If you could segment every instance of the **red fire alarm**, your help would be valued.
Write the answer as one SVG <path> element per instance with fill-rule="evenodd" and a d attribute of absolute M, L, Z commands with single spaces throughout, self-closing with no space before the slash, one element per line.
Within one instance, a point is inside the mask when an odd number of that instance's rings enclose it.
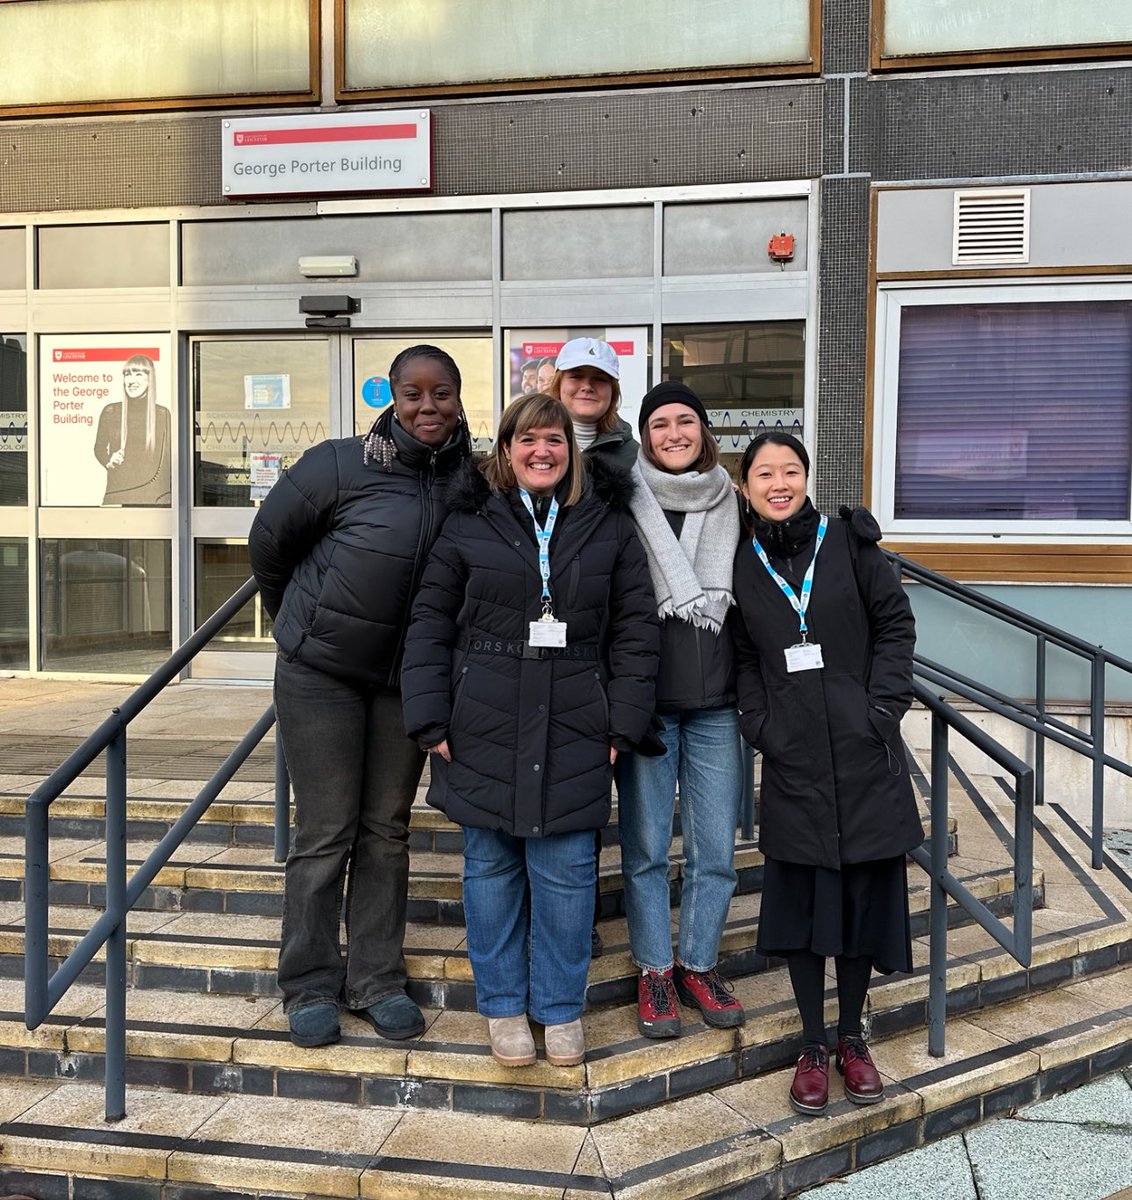
<path fill-rule="evenodd" d="M 768 255 L 771 260 L 783 264 L 793 260 L 795 251 L 795 240 L 794 236 L 783 231 L 777 235 L 771 237 L 768 244 Z"/>

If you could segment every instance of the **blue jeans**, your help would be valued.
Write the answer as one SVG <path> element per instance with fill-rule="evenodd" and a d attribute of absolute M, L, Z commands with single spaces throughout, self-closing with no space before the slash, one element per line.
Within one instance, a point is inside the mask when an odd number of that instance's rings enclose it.
<path fill-rule="evenodd" d="M 683 848 L 686 861 L 679 920 L 678 959 L 683 966 L 699 972 L 714 969 L 735 881 L 734 844 L 742 791 L 742 760 L 737 710 L 731 706 L 658 715 L 662 726 L 657 734 L 668 748 L 664 756 L 651 758 L 635 754 L 619 757 L 616 766 L 619 829 L 630 947 L 634 961 L 643 968 L 663 971 L 673 964 L 668 871 L 677 781 L 679 786 Z"/>
<path fill-rule="evenodd" d="M 469 954 L 475 978 L 478 1010 L 485 1017 L 504 1017 L 528 1014 L 542 1024 L 563 1024 L 579 1018 L 583 1010 L 591 948 L 591 932 L 596 874 L 593 829 L 539 838 L 519 838 L 497 831 L 465 827 L 464 903 Z"/>

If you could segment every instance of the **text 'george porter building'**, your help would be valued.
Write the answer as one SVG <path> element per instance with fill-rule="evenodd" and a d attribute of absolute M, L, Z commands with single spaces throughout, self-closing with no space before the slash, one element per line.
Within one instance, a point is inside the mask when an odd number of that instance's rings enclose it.
<path fill-rule="evenodd" d="M 769 0 L 759 3 L 629 0 L 617 7 L 486 0 L 474 5 L 368 0 L 17 0 L 0 3 L 0 658 L 5 670 L 120 677 L 144 676 L 247 576 L 246 536 L 257 504 L 281 470 L 318 439 L 365 430 L 390 398 L 384 371 L 404 345 L 436 341 L 459 361 L 472 431 L 485 445 L 528 369 L 580 333 L 608 338 L 620 352 L 627 410 L 658 380 L 685 379 L 703 398 L 731 466 L 754 431 L 782 426 L 811 446 L 818 505 L 869 502 L 894 548 L 1128 656 L 1132 544 L 1132 177 L 1126 141 L 1132 102 L 1132 6 L 1044 0 Z M 922 646 L 955 662 L 999 662 L 1003 691 L 1032 692 L 1031 665 L 977 624 L 916 596 Z M 252 605 L 194 666 L 198 678 L 268 678 L 271 645 L 265 616 Z M 1080 701 L 1089 683 L 1067 670 L 1050 693 Z"/>

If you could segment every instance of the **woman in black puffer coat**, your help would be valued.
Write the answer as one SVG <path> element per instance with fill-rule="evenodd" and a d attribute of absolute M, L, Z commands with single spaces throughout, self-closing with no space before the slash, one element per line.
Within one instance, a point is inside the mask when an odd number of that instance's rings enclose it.
<path fill-rule="evenodd" d="M 828 519 L 816 511 L 805 493 L 810 460 L 802 443 L 787 434 L 769 433 L 752 440 L 741 462 L 741 487 L 752 512 L 754 537 L 741 543 L 735 559 L 734 590 L 741 620 L 734 622 L 742 735 L 763 755 L 760 797 L 760 844 L 765 860 L 757 949 L 765 955 L 785 956 L 803 1025 L 803 1045 L 789 1094 L 793 1108 L 802 1113 L 822 1113 L 828 1101 L 829 1052 L 823 1008 L 826 958 L 834 957 L 839 1005 L 837 1061 L 849 1100 L 866 1105 L 882 1099 L 882 1084 L 863 1039 L 862 1014 L 871 973 L 912 970 L 905 854 L 924 839 L 898 727 L 911 702 L 915 622 L 903 587 L 876 545 L 881 530 L 863 508 Z"/>
<path fill-rule="evenodd" d="M 562 1066 L 580 1062 L 584 1053 L 580 1022 L 589 960 L 594 871 L 593 834 L 609 817 L 613 759 L 643 738 L 650 727 L 659 630 L 645 556 L 621 497 L 586 478 L 565 408 L 554 398 L 536 393 L 512 404 L 504 413 L 494 454 L 481 472 L 467 471 L 455 507 L 433 551 L 413 612 L 402 677 L 406 731 L 433 756 L 429 801 L 465 828 L 464 905 L 479 1008 L 488 1019 L 494 1055 L 507 1066 L 528 1065 L 536 1056 L 526 1014 L 545 1025 L 548 1061 Z M 540 541 L 549 542 L 548 578 L 540 571 Z M 552 612 L 553 626 L 539 619 Z"/>
<path fill-rule="evenodd" d="M 368 1020 L 383 1037 L 408 1038 L 424 1030 L 423 1015 L 404 990 L 406 975 L 402 952 L 408 887 L 408 819 L 425 758 L 402 731 L 398 682 L 401 654 L 412 603 L 429 551 L 447 512 L 443 497 L 453 473 L 469 457 L 469 440 L 461 406 L 459 369 L 446 352 L 427 344 L 403 351 L 389 368 L 394 403 L 365 437 L 334 439 L 315 446 L 280 478 L 257 513 L 249 538 L 249 557 L 279 644 L 274 686 L 278 728 L 294 788 L 295 828 L 285 874 L 284 911 L 278 975 L 293 1042 L 312 1047 L 339 1039 L 339 1000 Z M 344 964 L 338 939 L 346 875 L 345 912 L 348 942 Z"/>

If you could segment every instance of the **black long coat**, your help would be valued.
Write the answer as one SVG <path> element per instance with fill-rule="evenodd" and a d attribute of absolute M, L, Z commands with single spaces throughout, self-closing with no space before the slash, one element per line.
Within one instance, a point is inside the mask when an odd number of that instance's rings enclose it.
<path fill-rule="evenodd" d="M 810 641 L 821 644 L 824 668 L 787 673 L 784 649 L 799 642 L 799 618 L 745 537 L 736 556 L 735 587 L 739 618 L 733 623 L 739 664 L 738 687 L 742 733 L 762 754 L 760 846 L 765 855 L 788 862 L 829 867 L 894 857 L 920 844 L 924 836 L 912 790 L 898 725 L 911 702 L 914 619 L 904 590 L 875 542 L 881 534 L 869 515 L 859 509 L 854 521 L 832 517 L 817 560 L 807 618 Z M 818 515 L 808 502 L 796 517 L 774 529 L 763 523 L 760 541 L 777 570 L 799 595 L 802 579 L 813 556 Z"/>
<path fill-rule="evenodd" d="M 524 649 L 529 623 L 541 614 L 541 584 L 533 525 L 513 496 L 489 492 L 481 474 L 470 468 L 461 478 L 460 496 L 433 550 L 414 607 L 402 670 L 405 730 L 425 749 L 447 737 L 452 762 L 433 754 L 428 802 L 459 824 L 532 837 L 603 827 L 609 817 L 612 770 L 609 758 L 610 744 L 626 749 L 645 735 L 652 715 L 658 652 L 658 628 L 647 562 L 628 513 L 609 504 L 590 482 L 579 504 L 560 510 L 550 549 L 551 586 L 555 615 L 567 624 L 568 647 L 563 650 Z"/>
<path fill-rule="evenodd" d="M 266 609 L 274 620 L 274 633 L 280 656 L 358 685 L 397 688 L 402 645 L 408 627 L 410 610 L 430 549 L 448 512 L 445 496 L 453 474 L 470 454 L 463 434 L 438 451 L 416 441 L 392 422 L 391 408 L 378 420 L 378 431 L 393 439 L 397 454 L 388 465 L 364 461 L 362 436 L 327 440 L 308 450 L 274 485 L 258 511 L 249 536 L 249 557 Z"/>

